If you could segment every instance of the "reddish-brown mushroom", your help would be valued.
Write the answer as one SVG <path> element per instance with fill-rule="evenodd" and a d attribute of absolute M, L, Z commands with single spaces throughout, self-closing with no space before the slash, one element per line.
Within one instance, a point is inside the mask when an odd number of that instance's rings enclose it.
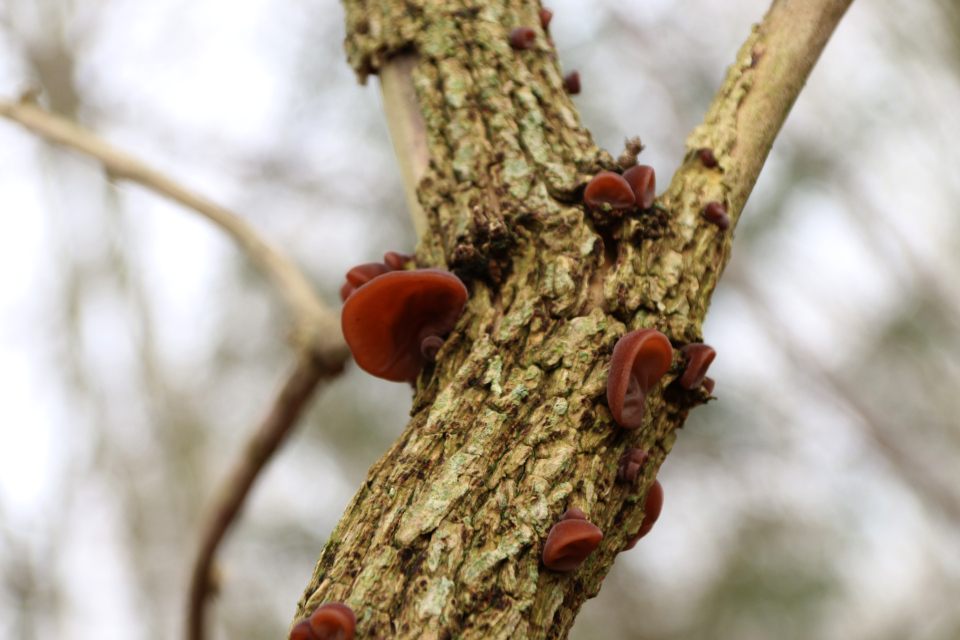
<path fill-rule="evenodd" d="M 623 453 L 618 461 L 617 481 L 632 484 L 639 473 L 648 456 L 647 451 L 635 448 L 630 448 Z"/>
<path fill-rule="evenodd" d="M 303 620 L 296 624 L 291 630 L 289 636 L 289 640 L 317 640 L 311 628 L 309 620 Z"/>
<path fill-rule="evenodd" d="M 702 385 L 704 389 L 707 393 L 712 395 L 716 383 L 714 379 L 710 377 L 705 377 L 703 381 Z"/>
<path fill-rule="evenodd" d="M 527 50 L 534 47 L 536 38 L 536 33 L 531 27 L 523 26 L 519 26 L 512 29 L 509 36 L 509 43 L 512 48 L 520 50 Z"/>
<path fill-rule="evenodd" d="M 699 156 L 701 161 L 704 166 L 708 168 L 714 168 L 719 164 L 712 150 L 708 148 L 700 149 Z"/>
<path fill-rule="evenodd" d="M 570 517 L 555 524 L 550 530 L 544 545 L 543 556 L 544 565 L 551 570 L 566 572 L 576 570 L 596 548 L 603 539 L 603 534 L 600 529 L 585 519 Z"/>
<path fill-rule="evenodd" d="M 539 11 L 539 16 L 542 27 L 545 31 L 548 29 L 554 13 L 550 10 L 542 7 Z"/>
<path fill-rule="evenodd" d="M 712 201 L 705 206 L 703 213 L 705 219 L 714 224 L 722 231 L 727 230 L 730 226 L 730 221 L 721 203 L 716 201 Z"/>
<path fill-rule="evenodd" d="M 356 620 L 353 610 L 349 606 L 334 602 L 324 604 L 317 608 L 309 619 L 310 627 L 316 640 L 352 640 L 355 632 Z"/>
<path fill-rule="evenodd" d="M 580 93 L 581 89 L 581 83 L 579 71 L 574 70 L 564 76 L 564 85 L 567 92 L 572 95 L 576 95 Z"/>
<path fill-rule="evenodd" d="M 420 269 L 411 271 L 394 271 L 375 278 L 355 291 L 347 300 L 343 308 L 341 319 L 343 334 L 358 366 L 372 375 L 389 380 L 414 382 L 427 360 L 424 352 L 431 353 L 435 357 L 438 347 L 435 339 L 441 339 L 454 328 L 465 306 L 467 291 L 462 282 L 451 273 L 435 269 Z"/>
<path fill-rule="evenodd" d="M 658 382 L 670 367 L 672 360 L 672 349 L 669 339 L 659 331 L 652 329 L 644 329 L 627 333 L 619 339 L 614 348 L 607 385 L 607 394 L 608 404 L 615 419 L 622 427 L 630 429 L 641 428 L 645 402 L 650 389 Z"/>
<path fill-rule="evenodd" d="M 630 186 L 635 196 L 636 204 L 640 209 L 649 209 L 654 202 L 656 185 L 654 168 L 646 165 L 637 165 L 625 171 L 622 177 Z"/>
<path fill-rule="evenodd" d="M 586 514 L 579 508 L 574 507 L 569 509 L 562 515 L 561 520 L 567 520 L 571 519 L 586 520 Z"/>
<path fill-rule="evenodd" d="M 624 210 L 632 208 L 636 201 L 633 191 L 621 175 L 610 171 L 601 171 L 589 182 L 584 192 L 584 200 L 588 207 L 595 209 L 599 208 L 606 202 L 615 210 Z"/>
<path fill-rule="evenodd" d="M 346 275 L 346 281 L 340 290 L 341 301 L 345 301 L 355 290 L 375 278 L 391 271 L 391 269 L 388 265 L 381 263 L 366 263 L 357 266 L 349 270 Z"/>
<path fill-rule="evenodd" d="M 415 260 L 415 256 L 411 255 L 392 251 L 388 251 L 383 256 L 384 263 L 392 270 L 396 271 L 404 269 L 406 264 Z"/>
<path fill-rule="evenodd" d="M 716 353 L 714 349 L 706 344 L 698 343 L 693 343 L 682 347 L 681 350 L 689 359 L 686 369 L 679 379 L 680 385 L 686 389 L 691 390 L 698 388 L 704 381 L 708 369 L 710 365 L 716 357 Z"/>
<path fill-rule="evenodd" d="M 628 538 L 625 550 L 632 549 L 637 543 L 642 538 L 649 533 L 658 519 L 662 511 L 664 495 L 662 485 L 656 479 L 646 498 L 644 506 L 644 518 L 638 531 L 635 535 Z"/>

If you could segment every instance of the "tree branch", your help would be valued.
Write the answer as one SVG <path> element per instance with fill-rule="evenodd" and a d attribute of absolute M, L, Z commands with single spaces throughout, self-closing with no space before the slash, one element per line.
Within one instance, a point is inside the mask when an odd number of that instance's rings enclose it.
<path fill-rule="evenodd" d="M 292 341 L 298 348 L 312 351 L 319 360 L 334 369 L 339 369 L 349 356 L 337 319 L 320 301 L 308 280 L 295 264 L 278 249 L 267 242 L 242 218 L 202 196 L 195 193 L 165 175 L 110 145 L 91 132 L 66 119 L 46 111 L 29 99 L 13 103 L 0 100 L 0 115 L 18 123 L 51 143 L 76 150 L 99 161 L 110 176 L 134 182 L 187 207 L 207 218 L 229 234 L 252 261 L 262 269 L 279 290 L 294 318 Z"/>
<path fill-rule="evenodd" d="M 317 385 L 334 372 L 322 366 L 310 354 L 304 354 L 280 391 L 268 415 L 251 437 L 228 477 L 219 491 L 210 512 L 211 516 L 203 528 L 200 548 L 194 565 L 189 592 L 187 627 L 187 640 L 202 640 L 204 633 L 205 606 L 215 587 L 210 576 L 217 548 L 238 514 L 258 475 L 286 437 L 309 402 Z"/>

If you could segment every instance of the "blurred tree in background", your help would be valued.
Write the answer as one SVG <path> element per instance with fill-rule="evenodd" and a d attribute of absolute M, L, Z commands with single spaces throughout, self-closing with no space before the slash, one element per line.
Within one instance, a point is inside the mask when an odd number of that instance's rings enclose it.
<path fill-rule="evenodd" d="M 599 597 L 585 605 L 572 638 L 960 638 L 960 405 L 959 157 L 952 143 L 960 134 L 960 9 L 951 0 L 854 2 L 786 123 L 738 228 L 733 256 L 703 332 L 720 355 L 713 367 L 719 400 L 694 412 L 660 477 L 668 493 L 664 516 L 643 545 L 619 558 Z M 114 185 L 87 159 L 47 146 L 17 127 L 0 123 L 0 477 L 0 638 L 168 638 L 180 635 L 186 586 L 202 509 L 290 363 L 282 338 L 288 322 L 274 292 L 218 230 L 139 188 Z M 60 0 L 1 0 L 0 95 L 14 97 L 29 80 L 42 86 L 44 103 L 243 214 L 300 263 L 329 302 L 348 267 L 415 244 L 376 91 L 358 86 L 342 55 L 343 17 L 339 4 L 200 0 L 194 3 Z M 239 526 L 224 548 L 214 638 L 282 637 L 321 546 L 370 466 L 405 425 L 410 391 L 352 369 L 323 390 L 308 419 L 263 477 Z M 576 101 L 599 146 L 617 151 L 626 135 L 644 137 L 644 161 L 669 176 L 741 42 L 768 2 L 553 2 L 553 32 L 564 68 L 580 70 L 585 90 Z"/>

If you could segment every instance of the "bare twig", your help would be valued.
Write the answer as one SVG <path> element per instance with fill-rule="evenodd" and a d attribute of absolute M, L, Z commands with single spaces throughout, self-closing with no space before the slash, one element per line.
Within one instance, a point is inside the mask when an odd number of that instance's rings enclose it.
<path fill-rule="evenodd" d="M 737 61 L 731 66 L 702 123 L 692 131 L 686 142 L 685 162 L 677 171 L 662 199 L 669 208 L 678 206 L 699 212 L 707 202 L 718 201 L 724 204 L 732 222 L 736 222 L 749 196 L 777 135 L 827 42 L 853 0 L 807 0 L 803 2 L 773 0 L 769 11 L 738 52 Z M 722 171 L 708 171 L 702 165 L 698 152 L 702 149 L 711 149 Z"/>
<path fill-rule="evenodd" d="M 308 280 L 294 263 L 279 250 L 267 242 L 246 222 L 234 213 L 191 191 L 167 176 L 110 145 L 91 132 L 71 121 L 46 111 L 28 98 L 15 103 L 0 100 L 0 115 L 18 123 L 52 143 L 79 151 L 99 161 L 111 176 L 137 183 L 193 210 L 212 221 L 233 237 L 250 259 L 263 270 L 279 289 L 294 318 L 293 342 L 300 348 L 312 351 L 320 361 L 334 368 L 340 367 L 349 356 L 336 317 L 322 304 Z"/>
<path fill-rule="evenodd" d="M 428 224 L 425 213 L 418 199 L 417 188 L 429 163 L 429 153 L 426 128 L 415 91 L 413 73 L 419 58 L 418 54 L 414 52 L 396 55 L 385 63 L 378 73 L 385 113 L 400 171 L 409 210 L 418 238 L 428 231 Z"/>
<path fill-rule="evenodd" d="M 319 382 L 334 373 L 319 364 L 315 358 L 304 354 L 280 391 L 269 413 L 249 441 L 220 490 L 210 511 L 211 516 L 203 528 L 200 548 L 194 565 L 189 594 L 187 629 L 187 640 L 202 640 L 204 633 L 205 606 L 213 590 L 211 572 L 217 548 L 238 514 L 256 478 L 292 428 L 310 400 Z"/>

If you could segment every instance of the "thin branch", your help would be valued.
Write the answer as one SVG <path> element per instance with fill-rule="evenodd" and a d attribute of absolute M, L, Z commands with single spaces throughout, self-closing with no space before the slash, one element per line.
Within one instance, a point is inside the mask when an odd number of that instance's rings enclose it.
<path fill-rule="evenodd" d="M 768 12 L 741 48 L 702 123 L 692 131 L 686 142 L 685 162 L 674 175 L 663 200 L 668 207 L 679 206 L 693 209 L 698 215 L 707 202 L 718 201 L 724 204 L 732 222 L 736 222 L 749 196 L 777 135 L 827 42 L 853 0 L 774 0 Z M 711 149 L 719 163 L 720 171 L 705 169 L 697 153 L 702 149 Z"/>
<path fill-rule="evenodd" d="M 99 161 L 110 176 L 137 183 L 193 210 L 210 220 L 231 235 L 248 257 L 262 269 L 279 289 L 294 318 L 293 342 L 300 348 L 311 350 L 319 360 L 336 369 L 342 366 L 349 354 L 344 343 L 337 319 L 320 301 L 308 280 L 295 264 L 279 250 L 267 242 L 242 218 L 202 196 L 195 193 L 158 171 L 110 145 L 91 132 L 71 121 L 46 111 L 28 98 L 15 103 L 0 100 L 0 115 L 18 123 L 51 143 L 76 150 Z"/>
<path fill-rule="evenodd" d="M 419 59 L 416 52 L 396 55 L 384 63 L 378 74 L 385 113 L 400 171 L 410 215 L 418 237 L 427 232 L 430 226 L 417 194 L 417 188 L 429 163 L 429 153 L 426 126 L 415 91 L 413 73 Z"/>
<path fill-rule="evenodd" d="M 308 354 L 304 354 L 280 391 L 268 415 L 250 439 L 219 492 L 210 511 L 211 516 L 203 528 L 200 548 L 196 558 L 190 584 L 187 624 L 187 640 L 203 640 L 206 605 L 214 590 L 211 574 L 217 548 L 239 513 L 258 475 L 290 431 L 309 402 L 318 384 L 333 373 Z"/>

